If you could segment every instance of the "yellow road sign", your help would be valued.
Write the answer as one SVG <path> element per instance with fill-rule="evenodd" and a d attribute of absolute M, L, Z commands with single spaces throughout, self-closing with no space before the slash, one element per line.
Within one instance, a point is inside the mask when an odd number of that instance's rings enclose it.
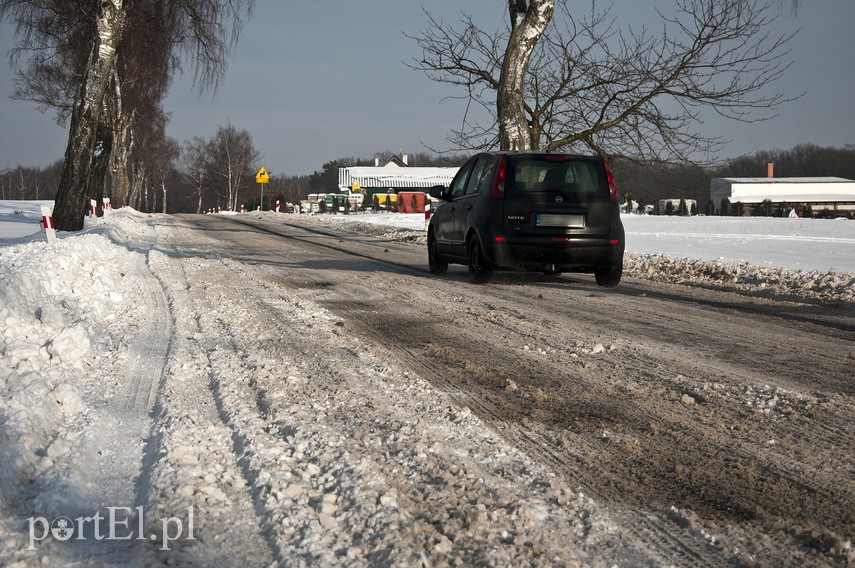
<path fill-rule="evenodd" d="M 260 184 L 264 184 L 269 183 L 269 176 L 265 168 L 261 167 L 256 176 L 256 182 Z"/>

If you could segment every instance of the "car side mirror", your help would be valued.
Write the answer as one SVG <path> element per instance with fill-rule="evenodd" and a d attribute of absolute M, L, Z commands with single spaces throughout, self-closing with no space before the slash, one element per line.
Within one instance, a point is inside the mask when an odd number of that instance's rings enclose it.
<path fill-rule="evenodd" d="M 449 201 L 450 197 L 449 188 L 441 185 L 437 185 L 430 188 L 428 193 L 432 198 Z"/>

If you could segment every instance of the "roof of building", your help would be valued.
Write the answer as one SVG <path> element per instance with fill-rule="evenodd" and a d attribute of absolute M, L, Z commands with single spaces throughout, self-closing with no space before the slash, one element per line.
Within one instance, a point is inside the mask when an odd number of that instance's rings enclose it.
<path fill-rule="evenodd" d="M 767 200 L 774 203 L 855 203 L 855 193 L 849 194 L 828 194 L 814 193 L 792 194 L 759 193 L 755 194 L 738 194 L 729 199 L 733 202 L 740 202 L 750 204 L 757 203 L 761 203 Z"/>
<path fill-rule="evenodd" d="M 355 166 L 356 167 L 339 168 L 339 186 L 343 188 L 351 188 L 356 181 L 361 187 L 415 188 L 425 188 L 437 185 L 449 185 L 459 168 L 455 167 L 415 167 L 399 168 Z"/>
<path fill-rule="evenodd" d="M 393 155 L 389 157 L 384 160 L 376 159 L 375 162 L 378 165 L 375 167 L 408 167 L 408 156 L 405 154 L 400 157 Z"/>
<path fill-rule="evenodd" d="M 761 203 L 765 201 L 796 203 L 855 203 L 855 181 L 837 177 L 795 177 L 793 178 L 713 178 L 710 182 L 710 198 L 715 199 L 728 198 L 731 202 L 754 203 Z"/>
<path fill-rule="evenodd" d="M 729 182 L 735 184 L 823 184 L 834 183 L 855 184 L 855 180 L 837 177 L 789 177 L 773 178 L 765 177 L 745 178 L 725 177 L 723 178 L 712 178 L 715 180 L 720 180 Z"/>

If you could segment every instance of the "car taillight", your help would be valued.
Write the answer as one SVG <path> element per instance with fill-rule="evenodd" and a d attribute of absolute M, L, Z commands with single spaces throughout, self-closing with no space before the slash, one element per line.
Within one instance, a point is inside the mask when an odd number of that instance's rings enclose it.
<path fill-rule="evenodd" d="M 507 156 L 505 155 L 500 156 L 496 174 L 490 193 L 492 198 L 503 199 L 505 191 L 505 186 L 507 163 Z"/>
<path fill-rule="evenodd" d="M 605 170 L 607 181 L 609 188 L 610 202 L 618 202 L 618 190 L 611 170 L 608 164 L 604 158 L 603 163 Z"/>

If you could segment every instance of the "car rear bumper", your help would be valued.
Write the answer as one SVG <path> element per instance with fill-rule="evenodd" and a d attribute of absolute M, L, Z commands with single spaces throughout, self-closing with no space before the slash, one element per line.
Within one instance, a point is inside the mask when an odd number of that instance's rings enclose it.
<path fill-rule="evenodd" d="M 564 240 L 553 240 L 550 236 L 522 237 L 507 237 L 503 240 L 492 239 L 489 246 L 485 245 L 484 255 L 497 268 L 516 270 L 524 270 L 583 271 L 609 267 L 622 262 L 625 246 L 623 238 L 615 237 L 571 237 Z"/>

